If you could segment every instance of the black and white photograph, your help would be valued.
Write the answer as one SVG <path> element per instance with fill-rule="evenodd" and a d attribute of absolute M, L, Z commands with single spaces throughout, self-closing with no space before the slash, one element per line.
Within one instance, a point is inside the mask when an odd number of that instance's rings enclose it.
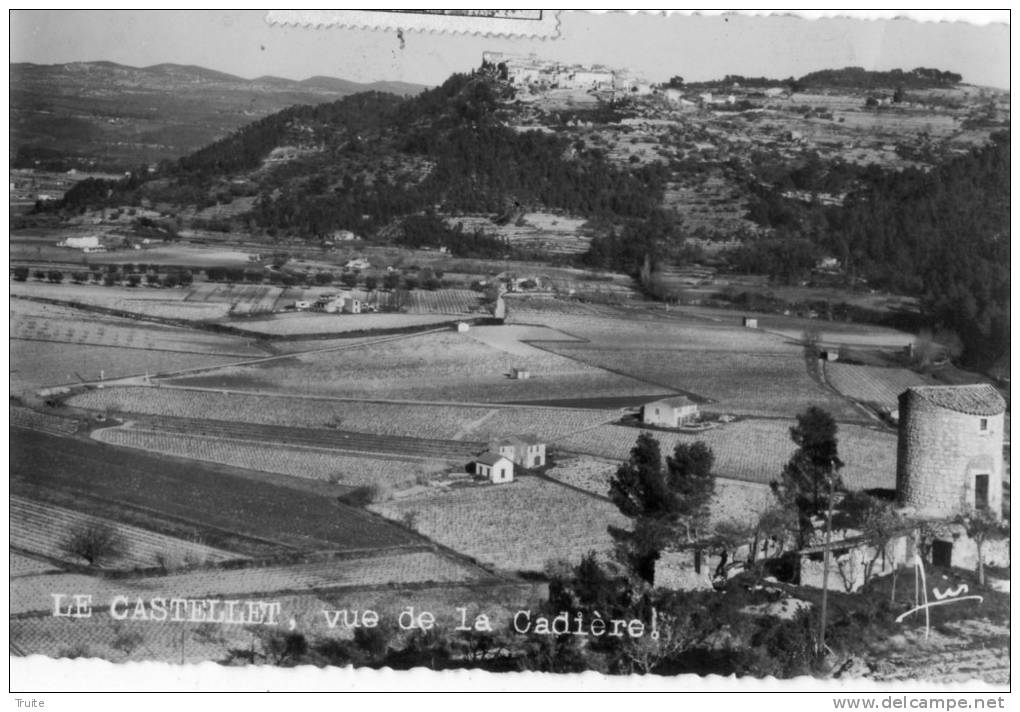
<path fill-rule="evenodd" d="M 885 709 L 933 707 L 949 689 L 975 709 L 1002 709 L 1010 684 L 1010 11 L 989 11 L 967 18 L 726 13 L 517 10 L 37 10 L 9 11 L 9 682 L 20 709 L 61 691 L 252 689 L 301 691 L 308 674 L 324 689 L 465 689 L 474 684 L 517 690 L 583 689 L 830 692 L 813 710 L 858 706 L 845 692 L 865 691 Z"/>

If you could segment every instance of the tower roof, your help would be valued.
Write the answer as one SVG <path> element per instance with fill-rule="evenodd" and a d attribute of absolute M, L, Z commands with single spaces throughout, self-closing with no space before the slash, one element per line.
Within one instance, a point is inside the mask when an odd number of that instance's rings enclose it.
<path fill-rule="evenodd" d="M 913 393 L 936 406 L 966 414 L 987 416 L 996 415 L 1005 412 L 1006 404 L 1004 399 L 990 384 L 976 384 L 972 385 L 944 386 L 923 386 L 909 388 L 906 393 Z"/>

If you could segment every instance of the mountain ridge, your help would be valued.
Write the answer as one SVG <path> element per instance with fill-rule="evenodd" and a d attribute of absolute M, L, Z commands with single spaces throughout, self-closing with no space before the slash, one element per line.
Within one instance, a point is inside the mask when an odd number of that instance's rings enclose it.
<path fill-rule="evenodd" d="M 11 106 L 10 161 L 16 167 L 36 167 L 122 170 L 184 156 L 260 118 L 295 105 L 312 105 L 334 101 L 355 93 L 376 91 L 399 95 L 414 95 L 427 87 L 403 82 L 379 82 L 363 83 L 319 75 L 300 80 L 266 76 L 249 79 L 195 65 L 164 63 L 138 67 L 103 60 L 54 64 L 14 63 L 9 65 Z"/>

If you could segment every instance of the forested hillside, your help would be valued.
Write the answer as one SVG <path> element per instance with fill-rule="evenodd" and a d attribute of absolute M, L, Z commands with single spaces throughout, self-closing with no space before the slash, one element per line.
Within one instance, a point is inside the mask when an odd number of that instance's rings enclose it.
<path fill-rule="evenodd" d="M 480 71 L 455 75 L 438 87 L 406 100 L 383 93 L 363 93 L 325 104 L 294 107 L 259 120 L 149 176 L 138 175 L 115 183 L 85 180 L 67 194 L 61 208 L 74 212 L 101 205 L 137 204 L 143 198 L 155 203 L 211 205 L 237 190 L 254 199 L 244 226 L 268 238 L 320 239 L 340 228 L 405 246 L 444 246 L 458 256 L 528 258 L 529 254 L 477 229 L 466 232 L 450 227 L 442 216 L 482 213 L 505 219 L 533 210 L 558 210 L 588 219 L 597 230 L 588 253 L 575 258 L 580 264 L 637 274 L 644 265 L 682 261 L 686 255 L 684 214 L 664 209 L 665 186 L 689 170 L 694 181 L 705 166 L 676 161 L 611 161 L 607 151 L 562 124 L 545 131 L 516 128 L 513 89 Z M 746 181 L 750 197 L 747 217 L 765 229 L 764 234 L 722 254 L 725 267 L 769 276 L 788 285 L 807 279 L 821 256 L 838 258 L 847 287 L 876 287 L 919 297 L 924 322 L 959 335 L 965 362 L 976 365 L 992 363 L 1007 352 L 1009 343 L 1009 131 L 996 134 L 992 143 L 946 160 L 933 153 L 930 164 L 898 170 L 850 162 L 809 151 L 785 162 L 763 152 L 720 165 Z M 851 68 L 807 75 L 800 82 L 852 83 L 858 88 L 899 82 L 910 87 L 953 84 L 958 76 L 937 70 L 875 73 Z M 793 198 L 790 194 L 843 195 L 836 203 Z"/>

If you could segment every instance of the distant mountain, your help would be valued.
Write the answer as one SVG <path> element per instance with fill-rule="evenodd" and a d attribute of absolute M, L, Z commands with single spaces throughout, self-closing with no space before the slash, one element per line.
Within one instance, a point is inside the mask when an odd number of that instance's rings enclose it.
<path fill-rule="evenodd" d="M 255 120 L 296 104 L 321 104 L 363 91 L 378 91 L 403 95 L 416 94 L 426 87 L 402 82 L 358 83 L 342 79 L 318 76 L 302 81 L 266 76 L 250 80 L 198 66 L 162 64 L 139 68 L 103 61 L 54 65 L 10 64 L 10 160 L 15 167 L 88 168 L 123 169 L 183 156 Z"/>

